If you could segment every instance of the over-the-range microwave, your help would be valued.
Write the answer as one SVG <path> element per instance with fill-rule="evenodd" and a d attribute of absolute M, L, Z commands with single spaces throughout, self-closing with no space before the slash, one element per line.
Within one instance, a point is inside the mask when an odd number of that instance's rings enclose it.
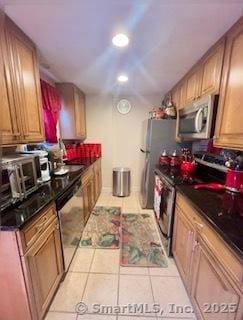
<path fill-rule="evenodd" d="M 208 95 L 203 97 L 182 109 L 178 109 L 177 120 L 177 137 L 187 140 L 208 139 L 213 136 L 214 129 L 217 109 L 218 99 L 218 95 Z"/>

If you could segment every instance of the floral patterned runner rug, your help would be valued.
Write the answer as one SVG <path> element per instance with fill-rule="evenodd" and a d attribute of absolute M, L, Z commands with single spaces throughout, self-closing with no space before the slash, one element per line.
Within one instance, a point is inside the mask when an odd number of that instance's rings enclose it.
<path fill-rule="evenodd" d="M 80 243 L 80 247 L 104 248 L 108 248 L 115 249 L 119 248 L 119 235 L 121 212 L 121 207 L 112 207 L 96 206 L 93 210 L 87 223 L 84 230 Z"/>
<path fill-rule="evenodd" d="M 130 213 L 126 214 L 122 214 L 121 222 L 122 226 L 121 231 L 121 243 L 122 241 L 121 249 L 121 266 L 152 267 L 160 267 L 164 268 L 168 267 L 167 259 L 164 253 L 155 223 L 153 217 L 149 214 L 135 214 Z"/>

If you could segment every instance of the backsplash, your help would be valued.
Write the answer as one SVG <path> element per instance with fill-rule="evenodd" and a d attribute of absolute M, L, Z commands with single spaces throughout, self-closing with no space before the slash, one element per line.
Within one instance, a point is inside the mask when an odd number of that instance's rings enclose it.
<path fill-rule="evenodd" d="M 202 140 L 196 141 L 192 143 L 192 153 L 194 153 L 200 151 L 206 152 L 214 154 L 219 155 L 225 158 L 230 158 L 234 159 L 235 157 L 240 155 L 243 156 L 243 151 L 239 150 L 233 150 L 227 149 L 217 148 L 213 146 L 213 139 L 209 139 L 207 140 Z"/>

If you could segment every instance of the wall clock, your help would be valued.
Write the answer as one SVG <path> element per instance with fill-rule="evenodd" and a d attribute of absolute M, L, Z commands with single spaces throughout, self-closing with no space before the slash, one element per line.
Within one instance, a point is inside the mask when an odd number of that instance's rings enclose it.
<path fill-rule="evenodd" d="M 121 99 L 118 103 L 117 105 L 117 109 L 119 113 L 124 115 L 129 113 L 131 109 L 131 105 L 129 101 L 126 99 Z"/>

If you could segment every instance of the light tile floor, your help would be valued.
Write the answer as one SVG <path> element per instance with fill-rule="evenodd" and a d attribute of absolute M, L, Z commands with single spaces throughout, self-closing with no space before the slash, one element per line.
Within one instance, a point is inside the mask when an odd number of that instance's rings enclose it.
<path fill-rule="evenodd" d="M 183 313 L 183 306 L 191 305 L 175 264 L 172 258 L 168 258 L 169 268 L 121 267 L 119 264 L 120 249 L 99 249 L 79 248 L 74 258 L 69 271 L 64 280 L 61 284 L 47 314 L 45 320 L 143 320 L 162 319 L 167 320 L 178 319 L 195 319 L 194 313 Z M 113 197 L 110 193 L 102 193 L 100 196 L 96 205 L 113 206 L 120 206 L 123 213 L 141 213 L 145 212 L 153 215 L 153 210 L 142 210 L 139 203 L 139 197 L 138 193 L 132 193 L 130 197 L 122 198 Z M 148 311 L 151 311 L 153 304 L 159 304 L 163 312 L 161 313 L 148 313 L 145 305 L 143 310 L 139 310 L 136 314 L 132 310 L 128 309 L 128 304 L 137 304 L 147 304 Z M 76 313 L 76 305 L 83 301 L 88 307 L 88 311 L 82 315 Z M 118 315 L 112 307 L 119 306 L 127 306 L 125 313 Z M 173 306 L 178 306 L 179 312 L 173 312 Z M 98 305 L 94 306 L 93 304 L 105 305 L 102 310 Z M 99 311 L 99 313 L 93 313 L 92 311 Z"/>

